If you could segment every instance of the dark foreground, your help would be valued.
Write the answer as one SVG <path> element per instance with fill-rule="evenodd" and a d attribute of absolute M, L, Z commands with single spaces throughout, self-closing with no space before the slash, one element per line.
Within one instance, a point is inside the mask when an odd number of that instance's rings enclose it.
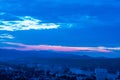
<path fill-rule="evenodd" d="M 110 73 L 107 69 L 101 68 L 95 68 L 94 70 L 84 69 L 78 68 L 62 65 L 50 65 L 34 64 L 26 64 L 16 65 L 12 65 L 4 64 L 6 65 L 1 64 L 0 69 L 0 80 L 119 80 L 120 78 L 120 76 L 119 71 L 115 73 Z"/>

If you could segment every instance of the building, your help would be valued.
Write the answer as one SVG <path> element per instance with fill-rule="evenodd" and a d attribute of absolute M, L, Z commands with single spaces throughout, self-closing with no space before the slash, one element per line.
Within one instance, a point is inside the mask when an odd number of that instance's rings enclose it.
<path fill-rule="evenodd" d="M 70 71 L 74 74 L 78 74 L 76 75 L 80 74 L 83 74 L 85 72 L 83 70 L 75 68 L 70 68 Z"/>
<path fill-rule="evenodd" d="M 108 75 L 107 69 L 97 68 L 95 70 L 96 80 L 106 80 L 107 78 L 107 73 Z"/>

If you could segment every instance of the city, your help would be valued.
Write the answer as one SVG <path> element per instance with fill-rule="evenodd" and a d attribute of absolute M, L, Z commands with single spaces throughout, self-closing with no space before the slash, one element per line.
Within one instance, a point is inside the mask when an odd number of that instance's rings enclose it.
<path fill-rule="evenodd" d="M 79 68 L 75 68 L 67 66 L 59 65 L 50 65 L 34 64 L 24 64 L 22 65 L 16 65 L 12 66 L 0 65 L 0 80 L 120 80 L 120 72 L 118 71 L 114 73 L 109 73 L 107 69 L 101 68 L 95 68 L 95 70 L 94 71 L 88 70 L 83 70 Z"/>

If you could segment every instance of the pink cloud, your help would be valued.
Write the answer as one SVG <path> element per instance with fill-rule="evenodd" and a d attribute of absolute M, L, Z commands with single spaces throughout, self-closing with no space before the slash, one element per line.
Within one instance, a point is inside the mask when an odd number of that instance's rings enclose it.
<path fill-rule="evenodd" d="M 66 52 L 79 51 L 90 51 L 103 52 L 111 52 L 111 50 L 107 49 L 104 47 L 75 47 L 65 46 L 61 46 L 47 45 L 29 45 L 21 43 L 8 42 L 4 42 L 4 44 L 6 44 L 11 45 L 12 47 L 3 47 L 5 49 L 10 49 L 21 50 L 25 51 L 34 50 L 47 50 L 60 51 Z M 14 47 L 12 46 L 14 46 L 18 46 L 16 47 Z"/>

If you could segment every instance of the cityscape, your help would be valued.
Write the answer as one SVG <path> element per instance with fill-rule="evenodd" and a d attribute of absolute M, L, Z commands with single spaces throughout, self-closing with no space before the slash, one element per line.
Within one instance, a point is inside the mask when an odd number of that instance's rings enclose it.
<path fill-rule="evenodd" d="M 117 71 L 113 73 L 108 72 L 108 70 L 103 68 L 97 67 L 99 68 L 96 68 L 92 71 L 88 69 L 89 70 L 84 70 L 79 68 L 75 68 L 67 66 L 53 65 L 49 66 L 51 65 L 34 64 L 23 64 L 21 65 L 13 65 L 15 66 L 0 65 L 0 80 L 120 80 L 120 72 L 118 71 Z"/>

